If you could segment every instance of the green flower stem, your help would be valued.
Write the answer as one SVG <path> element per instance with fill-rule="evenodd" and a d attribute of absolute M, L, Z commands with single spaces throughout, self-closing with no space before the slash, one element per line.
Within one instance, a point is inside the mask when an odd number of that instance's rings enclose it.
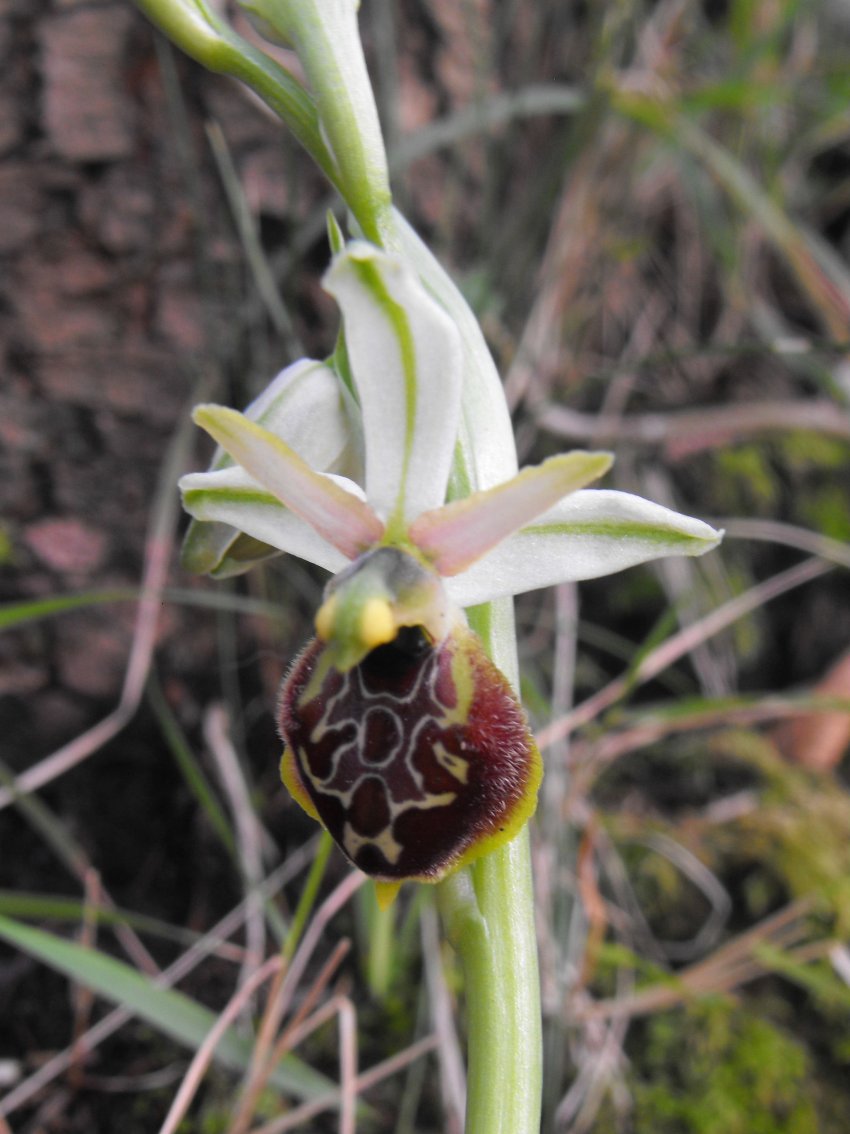
<path fill-rule="evenodd" d="M 393 905 L 383 910 L 378 904 L 375 887 L 365 885 L 358 893 L 358 913 L 367 937 L 368 946 L 365 952 L 364 974 L 370 995 L 378 1004 L 386 1000 L 393 982 L 398 928 L 397 921 L 397 907 Z"/>
<path fill-rule="evenodd" d="M 297 80 L 268 56 L 254 47 L 237 34 L 200 0 L 136 0 L 136 4 L 163 33 L 187 54 L 212 72 L 231 75 L 249 85 L 282 120 L 340 193 L 344 196 L 342 176 L 323 137 L 316 104 L 311 96 Z"/>
<path fill-rule="evenodd" d="M 392 231 L 392 204 L 387 161 L 378 114 L 359 35 L 356 0 L 242 0 L 243 6 L 283 40 L 293 46 L 304 69 L 317 105 L 323 129 L 340 174 L 340 189 L 365 238 L 384 247 Z"/>
<path fill-rule="evenodd" d="M 542 1066 L 542 1031 L 529 838 L 527 827 L 515 840 L 440 884 L 438 899 L 447 934 L 461 960 L 465 978 L 468 1030 L 468 1081 L 466 1134 L 538 1134 L 540 1126 Z M 494 661 L 515 683 L 517 675 L 512 603 L 507 600 L 470 612 L 470 623 L 483 639 Z"/>
<path fill-rule="evenodd" d="M 460 959 L 465 977 L 468 1030 L 468 1082 L 466 1134 L 539 1134 L 542 1090 L 542 1026 L 529 838 L 527 828 L 511 842 L 438 885 L 437 898 L 446 933 Z M 517 469 L 512 428 L 502 387 L 477 320 L 443 267 L 399 214 L 395 214 L 397 244 L 431 291 L 455 319 L 463 341 L 465 362 L 462 421 L 449 495 L 455 499 L 509 478 Z M 470 625 L 481 638 L 491 658 L 517 690 L 519 681 L 512 599 L 504 599 L 468 611 Z"/>
<path fill-rule="evenodd" d="M 290 0 L 290 7 L 298 13 L 298 25 L 294 41 L 314 93 L 323 125 L 340 171 L 345 199 L 367 239 L 383 246 L 391 225 L 391 195 L 386 157 L 378 115 L 357 28 L 355 7 L 351 0 L 319 0 L 325 10 L 320 17 L 316 4 L 298 0 Z"/>
<path fill-rule="evenodd" d="M 464 970 L 468 1028 L 466 1134 L 538 1134 L 540 1127 L 540 1085 L 542 1070 L 542 1047 L 528 833 L 526 828 L 512 843 L 477 862 L 470 870 L 441 883 L 439 901 L 447 933 L 461 959 Z"/>

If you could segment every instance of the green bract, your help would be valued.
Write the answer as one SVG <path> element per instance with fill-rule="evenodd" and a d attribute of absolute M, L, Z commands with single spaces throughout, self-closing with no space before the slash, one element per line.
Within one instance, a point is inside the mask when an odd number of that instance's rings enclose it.
<path fill-rule="evenodd" d="M 357 22 L 358 0 L 240 0 L 240 5 L 263 36 L 274 42 L 282 43 L 294 49 L 305 72 L 322 126 L 323 136 L 331 152 L 337 171 L 337 184 L 363 231 L 371 240 L 387 236 L 391 221 L 391 197 L 386 155 L 377 111 L 362 49 Z"/>

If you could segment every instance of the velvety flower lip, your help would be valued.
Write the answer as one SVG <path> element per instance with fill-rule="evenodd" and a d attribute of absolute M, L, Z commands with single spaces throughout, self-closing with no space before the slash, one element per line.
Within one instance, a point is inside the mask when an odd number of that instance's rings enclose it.
<path fill-rule="evenodd" d="M 247 535 L 261 550 L 290 552 L 335 572 L 370 548 L 383 544 L 410 548 L 443 577 L 449 596 L 462 607 L 561 582 L 592 578 L 666 555 L 700 555 L 716 546 L 723 535 L 704 523 L 627 493 L 584 487 L 607 471 L 613 458 L 607 453 L 572 452 L 548 459 L 493 488 L 444 504 L 460 416 L 462 356 L 455 324 L 402 260 L 357 240 L 336 256 L 324 280 L 343 313 L 345 345 L 359 405 L 353 409 L 338 392 L 345 387 L 326 364 L 304 360 L 278 378 L 278 387 L 240 414 L 221 406 L 198 406 L 194 419 L 213 436 L 231 460 L 181 480 L 186 509 L 198 519 Z M 365 451 L 361 487 L 355 479 L 329 473 L 333 451 L 339 451 L 359 420 Z"/>

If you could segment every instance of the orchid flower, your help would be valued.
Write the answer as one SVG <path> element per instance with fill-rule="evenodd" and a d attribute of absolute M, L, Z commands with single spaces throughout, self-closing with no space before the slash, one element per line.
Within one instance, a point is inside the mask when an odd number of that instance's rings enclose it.
<path fill-rule="evenodd" d="M 315 621 L 316 632 L 283 682 L 279 724 L 285 747 L 282 777 L 297 802 L 327 828 L 349 860 L 379 882 L 379 895 L 388 902 L 405 879 L 434 882 L 514 837 L 533 812 L 541 776 L 540 757 L 515 694 L 466 623 L 463 608 L 554 583 L 591 578 L 668 554 L 700 555 L 717 544 L 721 535 L 706 524 L 626 493 L 584 487 L 606 473 L 613 459 L 607 453 L 573 452 L 555 456 L 483 491 L 445 503 L 459 426 L 462 377 L 461 347 L 455 323 L 403 260 L 357 240 L 337 254 L 323 282 L 343 311 L 345 352 L 358 404 L 330 365 L 304 361 L 284 372 L 246 414 L 212 404 L 196 407 L 194 418 L 222 447 L 209 472 L 186 475 L 181 482 L 185 507 L 197 521 L 190 543 L 206 570 L 239 568 L 239 540 L 257 557 L 277 550 L 301 556 L 333 572 Z"/>

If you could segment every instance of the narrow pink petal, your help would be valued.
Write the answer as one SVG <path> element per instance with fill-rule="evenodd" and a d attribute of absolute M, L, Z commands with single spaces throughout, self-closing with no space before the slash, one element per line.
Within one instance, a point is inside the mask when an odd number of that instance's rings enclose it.
<path fill-rule="evenodd" d="M 215 405 L 197 406 L 192 418 L 217 441 L 233 459 L 274 496 L 305 521 L 320 535 L 351 560 L 381 539 L 384 528 L 383 523 L 366 503 L 347 491 L 338 484 L 314 471 L 281 439 L 235 410 Z"/>
<path fill-rule="evenodd" d="M 435 565 L 440 574 L 448 576 L 460 573 L 515 531 L 529 523 L 564 497 L 603 475 L 614 460 L 608 453 L 589 453 L 577 451 L 548 459 L 540 465 L 524 469 L 513 478 L 495 487 L 422 514 L 410 527 L 409 534 L 412 541 Z"/>

